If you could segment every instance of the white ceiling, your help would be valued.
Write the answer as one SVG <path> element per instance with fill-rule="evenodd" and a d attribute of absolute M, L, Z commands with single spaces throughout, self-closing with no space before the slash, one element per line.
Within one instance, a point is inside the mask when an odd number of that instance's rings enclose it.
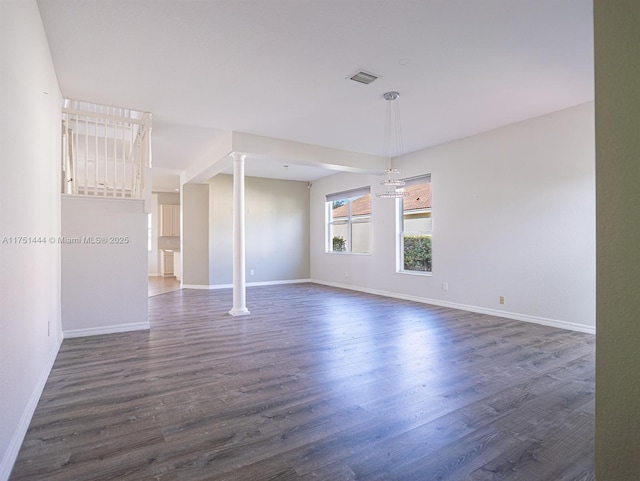
<path fill-rule="evenodd" d="M 154 116 L 153 146 L 154 166 L 162 167 L 162 175 L 174 175 L 205 154 L 221 133 L 230 130 L 382 156 L 385 103 L 381 94 L 392 89 L 400 92 L 402 128 L 405 152 L 413 151 L 582 103 L 594 99 L 592 0 L 98 0 L 38 0 L 62 93 L 67 98 L 152 112 Z M 247 160 L 246 174 L 308 181 L 329 173 L 321 168 L 290 165 L 286 170 L 277 160 L 252 164 Z M 368 86 L 347 79 L 360 68 L 381 77 Z"/>

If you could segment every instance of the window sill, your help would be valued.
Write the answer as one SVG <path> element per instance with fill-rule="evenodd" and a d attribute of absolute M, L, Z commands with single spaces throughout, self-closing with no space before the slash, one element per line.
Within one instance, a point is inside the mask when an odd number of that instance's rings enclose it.
<path fill-rule="evenodd" d="M 411 271 L 399 270 L 395 273 L 402 274 L 403 274 L 415 276 L 430 277 L 433 275 L 432 272 L 416 271 Z"/>
<path fill-rule="evenodd" d="M 370 253 L 360 253 L 346 252 L 326 251 L 325 250 L 325 254 L 334 255 L 346 255 L 365 256 L 369 256 L 372 254 Z"/>

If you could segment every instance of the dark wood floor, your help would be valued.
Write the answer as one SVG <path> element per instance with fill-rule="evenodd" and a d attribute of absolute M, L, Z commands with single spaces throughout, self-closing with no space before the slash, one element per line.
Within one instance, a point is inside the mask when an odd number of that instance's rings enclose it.
<path fill-rule="evenodd" d="M 585 481 L 594 479 L 594 336 L 482 315 L 308 284 L 248 288 L 247 297 L 250 317 L 230 317 L 231 291 L 181 290 L 149 298 L 152 330 L 65 340 L 39 403 L 10 480 L 84 481 L 95 480 L 323 480 L 468 480 Z"/>

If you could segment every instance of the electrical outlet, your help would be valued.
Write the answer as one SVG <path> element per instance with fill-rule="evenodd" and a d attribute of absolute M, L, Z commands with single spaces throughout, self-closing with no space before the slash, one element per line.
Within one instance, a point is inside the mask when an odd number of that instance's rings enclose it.
<path fill-rule="evenodd" d="M 250 271 L 250 276 L 253 276 L 254 275 L 254 271 L 252 268 Z"/>
<path fill-rule="evenodd" d="M 449 288 L 448 283 L 449 282 L 442 282 L 442 290 L 444 291 L 448 291 Z"/>
<path fill-rule="evenodd" d="M 350 276 L 349 275 L 348 270 L 347 272 L 346 270 L 344 275 L 346 278 Z"/>
<path fill-rule="evenodd" d="M 500 304 L 503 305 L 505 304 L 505 298 L 504 296 L 500 296 L 499 299 Z"/>

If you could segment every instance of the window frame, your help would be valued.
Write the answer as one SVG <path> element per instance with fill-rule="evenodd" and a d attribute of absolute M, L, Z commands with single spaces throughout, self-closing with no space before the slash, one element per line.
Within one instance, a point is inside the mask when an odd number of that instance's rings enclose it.
<path fill-rule="evenodd" d="M 372 208 L 370 209 L 369 215 L 353 216 L 353 201 L 368 195 L 370 208 L 371 206 L 371 188 L 369 186 L 325 195 L 325 253 L 343 255 L 347 254 L 360 255 L 371 255 Z M 369 247 L 368 251 L 358 252 L 353 252 L 353 226 L 360 224 L 369 224 Z M 332 227 L 337 225 L 345 225 L 346 229 L 345 250 L 333 250 Z M 338 220 L 333 220 L 332 215 L 333 203 L 336 201 L 346 201 L 347 209 L 347 216 Z"/>
<path fill-rule="evenodd" d="M 409 236 L 426 236 L 433 240 L 433 214 L 432 201 L 430 207 L 424 209 L 424 213 L 429 213 L 431 230 L 404 230 L 405 216 L 404 207 L 405 197 L 400 197 L 396 199 L 396 272 L 402 274 L 425 276 L 433 276 L 433 251 L 431 246 L 431 270 L 425 271 L 404 269 L 405 245 L 405 238 Z M 396 189 L 397 191 L 401 191 L 410 186 L 429 183 L 432 186 L 431 174 L 426 174 L 404 179 L 405 185 Z"/>

